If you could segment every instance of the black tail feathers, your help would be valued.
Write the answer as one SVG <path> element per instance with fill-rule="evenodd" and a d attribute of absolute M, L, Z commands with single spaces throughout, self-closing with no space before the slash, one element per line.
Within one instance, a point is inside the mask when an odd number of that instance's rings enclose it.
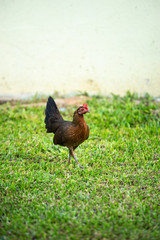
<path fill-rule="evenodd" d="M 53 123 L 54 121 L 63 120 L 62 116 L 61 115 L 55 102 L 52 97 L 49 97 L 47 103 L 45 113 L 45 123 L 47 131 L 48 132 L 52 132 L 51 122 Z"/>

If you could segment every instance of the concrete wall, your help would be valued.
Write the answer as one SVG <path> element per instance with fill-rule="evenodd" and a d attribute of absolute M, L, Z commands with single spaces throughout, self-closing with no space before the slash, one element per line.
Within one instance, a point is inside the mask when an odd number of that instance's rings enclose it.
<path fill-rule="evenodd" d="M 128 90 L 137 92 L 142 95 L 147 92 L 155 96 L 160 96 L 160 0 L 58 0 L 0 0 L 0 94 L 39 93 L 52 93 L 57 91 L 62 94 L 71 93 L 79 91 L 93 93 L 111 94 L 111 92 L 122 95 Z"/>

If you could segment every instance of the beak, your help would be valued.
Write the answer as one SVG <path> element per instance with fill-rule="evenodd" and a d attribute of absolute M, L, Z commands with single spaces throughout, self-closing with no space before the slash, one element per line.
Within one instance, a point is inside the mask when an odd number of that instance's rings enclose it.
<path fill-rule="evenodd" d="M 89 108 L 86 112 L 87 114 L 87 112 L 90 113 L 90 112 Z"/>

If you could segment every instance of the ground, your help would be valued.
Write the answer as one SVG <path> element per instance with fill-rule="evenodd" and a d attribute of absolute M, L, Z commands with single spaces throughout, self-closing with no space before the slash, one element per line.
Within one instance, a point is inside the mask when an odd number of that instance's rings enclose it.
<path fill-rule="evenodd" d="M 46 133 L 44 125 L 44 115 L 45 103 L 39 104 L 27 104 L 17 103 L 13 105 L 8 103 L 0 106 L 1 124 L 0 132 L 1 144 L 0 154 L 1 160 L 0 184 L 1 188 L 0 195 L 0 239 L 98 239 L 137 240 L 142 239 L 147 240 L 158 240 L 160 235 L 159 202 L 159 190 L 160 131 L 160 106 L 151 96 L 147 95 L 143 98 L 139 98 L 136 94 L 127 93 L 123 98 L 116 95 L 109 99 L 101 96 L 89 98 L 77 98 L 78 102 L 74 100 L 72 105 L 69 99 L 69 105 L 57 99 L 57 103 L 61 110 L 63 117 L 67 120 L 71 120 L 74 111 L 78 105 L 87 101 L 91 113 L 85 115 L 85 119 L 90 128 L 90 137 L 75 151 L 80 164 L 84 166 L 83 170 L 79 168 L 73 160 L 69 166 L 68 161 L 68 149 L 53 145 L 53 135 Z"/>

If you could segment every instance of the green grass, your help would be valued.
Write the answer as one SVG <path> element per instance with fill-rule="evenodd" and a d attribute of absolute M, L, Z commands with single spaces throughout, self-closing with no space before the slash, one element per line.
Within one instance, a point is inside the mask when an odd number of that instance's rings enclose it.
<path fill-rule="evenodd" d="M 160 185 L 159 180 L 160 141 L 159 137 L 160 131 L 160 106 L 148 95 L 144 98 L 139 98 L 134 94 L 127 93 L 124 98 L 114 95 L 111 100 L 103 97 L 93 97 L 88 103 L 91 113 L 84 116 L 90 128 L 90 138 L 75 150 L 79 163 L 85 166 L 83 170 L 79 168 L 72 158 L 72 164 L 68 166 L 68 149 L 53 145 L 53 134 L 47 134 L 44 127 L 44 107 L 25 107 L 17 104 L 14 108 L 10 104 L 0 105 L 0 137 L 1 141 L 0 154 L 0 240 L 16 239 L 20 240 L 41 239 L 79 239 L 136 240 L 146 240 L 159 239 L 160 233 L 159 205 L 160 201 L 159 196 Z M 66 120 L 71 120 L 75 107 L 69 106 L 66 112 L 62 113 Z"/>

